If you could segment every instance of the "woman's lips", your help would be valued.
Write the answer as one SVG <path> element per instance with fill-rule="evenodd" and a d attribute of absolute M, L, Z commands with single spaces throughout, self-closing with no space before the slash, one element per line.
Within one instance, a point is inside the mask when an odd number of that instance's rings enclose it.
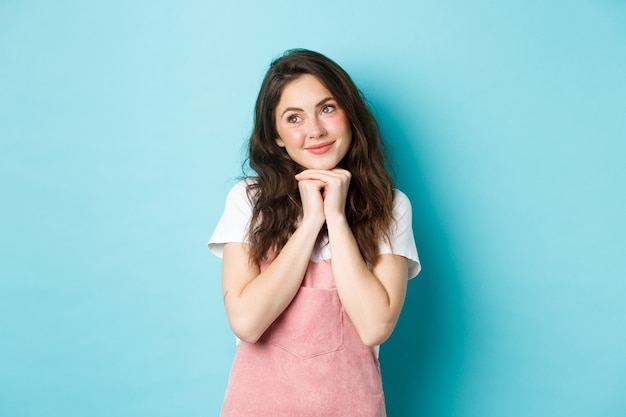
<path fill-rule="evenodd" d="M 328 143 L 324 143 L 310 146 L 306 148 L 306 150 L 314 154 L 319 155 L 326 153 L 332 146 L 335 142 L 326 142 Z"/>

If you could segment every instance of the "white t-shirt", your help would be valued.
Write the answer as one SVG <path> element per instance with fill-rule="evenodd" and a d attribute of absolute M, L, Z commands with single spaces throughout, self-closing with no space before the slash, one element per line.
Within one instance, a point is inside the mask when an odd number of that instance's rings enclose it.
<path fill-rule="evenodd" d="M 247 193 L 248 183 L 253 180 L 247 179 L 239 182 L 232 187 L 227 197 L 224 211 L 209 241 L 208 246 L 211 252 L 222 258 L 224 244 L 229 242 L 248 243 L 247 233 L 252 211 L 252 203 L 249 199 Z M 395 190 L 393 214 L 395 220 L 391 230 L 391 245 L 383 239 L 379 244 L 379 254 L 394 254 L 402 256 L 408 259 L 408 279 L 413 278 L 419 273 L 421 268 L 415 243 L 412 227 L 412 213 L 410 201 L 406 195 L 399 190 Z M 319 249 L 315 250 L 311 257 L 312 261 L 326 260 L 330 259 L 330 249 L 326 242 L 320 242 Z"/>

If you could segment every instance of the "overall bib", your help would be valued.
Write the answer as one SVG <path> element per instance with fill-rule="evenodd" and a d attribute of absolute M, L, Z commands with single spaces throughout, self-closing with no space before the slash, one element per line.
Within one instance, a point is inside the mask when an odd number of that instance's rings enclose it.
<path fill-rule="evenodd" d="M 301 287 L 292 302 L 256 343 L 252 344 L 241 341 L 238 345 L 221 413 L 221 417 L 317 417 L 326 416 L 349 417 L 386 417 L 379 363 L 373 349 L 363 344 L 354 326 L 343 309 L 335 287 L 330 261 L 310 262 Z"/>

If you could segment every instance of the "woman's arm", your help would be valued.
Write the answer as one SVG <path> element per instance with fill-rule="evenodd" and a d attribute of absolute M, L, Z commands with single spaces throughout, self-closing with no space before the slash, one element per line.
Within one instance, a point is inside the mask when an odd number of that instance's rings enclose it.
<path fill-rule="evenodd" d="M 379 255 L 374 269 L 370 271 L 361 255 L 351 230 L 346 222 L 339 219 L 327 220 L 333 272 L 339 296 L 343 306 L 352 321 L 364 344 L 374 346 L 383 343 L 391 334 L 396 324 L 404 302 L 406 292 L 408 271 L 408 260 L 402 256 L 390 254 Z"/>
<path fill-rule="evenodd" d="M 266 269 L 261 273 L 257 262 L 250 262 L 249 245 L 242 243 L 226 243 L 224 247 L 222 271 L 222 284 L 226 314 L 234 333 L 242 340 L 252 343 L 256 342 L 293 299 L 301 284 L 307 268 L 320 230 L 324 222 L 323 210 L 319 182 L 308 182 L 304 184 L 299 184 L 303 207 L 302 221 L 281 251 Z"/>
<path fill-rule="evenodd" d="M 401 256 L 390 254 L 381 255 L 371 271 L 361 255 L 356 241 L 345 216 L 345 202 L 351 177 L 347 170 L 335 169 L 330 171 L 316 170 L 306 170 L 295 177 L 302 182 L 315 180 L 324 182 L 324 214 L 327 225 L 333 272 L 339 297 L 345 310 L 352 321 L 364 344 L 371 346 L 381 344 L 390 336 L 397 322 L 405 298 L 408 273 L 408 260 Z"/>

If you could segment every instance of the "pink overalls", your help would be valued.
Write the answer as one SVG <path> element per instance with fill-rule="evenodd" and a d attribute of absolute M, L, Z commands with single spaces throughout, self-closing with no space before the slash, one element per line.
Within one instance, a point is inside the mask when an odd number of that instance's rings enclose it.
<path fill-rule="evenodd" d="M 372 348 L 363 344 L 352 323 L 343 309 L 336 291 L 330 261 L 310 262 L 301 287 L 292 302 L 283 313 L 270 327 L 257 343 L 239 342 L 231 372 L 221 415 L 223 417 L 317 417 L 326 416 L 349 417 L 382 417 L 386 416 L 379 364 Z"/>

